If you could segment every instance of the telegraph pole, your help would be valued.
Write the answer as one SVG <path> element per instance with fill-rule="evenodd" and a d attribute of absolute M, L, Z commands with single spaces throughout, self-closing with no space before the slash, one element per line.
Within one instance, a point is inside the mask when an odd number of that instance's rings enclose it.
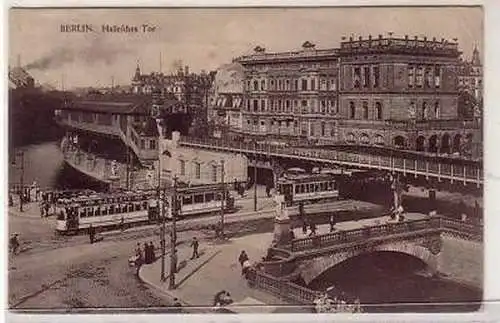
<path fill-rule="evenodd" d="M 224 180 L 225 174 L 225 161 L 223 160 L 221 160 L 221 180 L 222 188 L 221 207 L 221 235 L 224 239 L 224 204 L 226 195 L 225 184 L 225 178 Z"/>
<path fill-rule="evenodd" d="M 23 212 L 24 192 L 24 151 L 20 149 L 19 154 L 15 152 L 14 162 L 12 163 L 16 164 L 15 158 L 19 155 L 21 160 L 20 171 L 21 171 L 20 178 L 20 195 L 19 193 L 20 201 L 19 208 L 20 212 Z"/>
<path fill-rule="evenodd" d="M 130 154 L 129 147 L 127 144 L 126 149 L 127 159 L 126 176 L 126 186 L 127 190 L 130 190 Z"/>
<path fill-rule="evenodd" d="M 170 266 L 169 289 L 175 289 L 175 270 L 177 266 L 176 243 L 176 221 L 178 210 L 179 203 L 177 201 L 177 176 L 175 176 L 174 181 L 172 201 L 172 214 L 171 237 L 171 251 L 170 258 L 171 262 Z"/>
<path fill-rule="evenodd" d="M 161 282 L 165 281 L 165 263 L 166 243 L 165 235 L 166 231 L 166 218 L 165 213 L 166 189 L 163 189 L 163 196 L 161 199 L 161 191 L 159 187 L 158 192 L 159 196 L 158 201 L 158 205 L 160 213 L 162 223 L 160 232 L 161 234 Z"/>
<path fill-rule="evenodd" d="M 254 211 L 257 212 L 257 152 L 256 154 L 257 143 L 258 142 L 254 141 Z"/>

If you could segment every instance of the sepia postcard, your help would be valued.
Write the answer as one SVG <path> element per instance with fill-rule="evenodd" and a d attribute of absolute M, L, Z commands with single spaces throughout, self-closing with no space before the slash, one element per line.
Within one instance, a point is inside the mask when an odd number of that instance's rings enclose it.
<path fill-rule="evenodd" d="M 11 8 L 8 13 L 8 310 L 17 313 L 180 313 L 184 314 L 257 313 L 476 313 L 482 311 L 484 282 L 483 193 L 483 65 L 484 59 L 483 8 L 479 6 L 445 7 L 187 8 Z"/>

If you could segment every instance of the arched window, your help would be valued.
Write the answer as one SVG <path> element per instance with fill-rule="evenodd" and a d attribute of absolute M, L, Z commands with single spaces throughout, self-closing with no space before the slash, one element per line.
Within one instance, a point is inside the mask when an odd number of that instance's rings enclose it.
<path fill-rule="evenodd" d="M 362 133 L 360 139 L 362 144 L 369 144 L 370 142 L 369 136 L 365 133 Z"/>
<path fill-rule="evenodd" d="M 325 135 L 325 122 L 321 122 L 321 136 L 324 137 Z"/>
<path fill-rule="evenodd" d="M 355 119 L 355 105 L 353 101 L 352 100 L 349 104 L 349 118 L 354 119 Z"/>
<path fill-rule="evenodd" d="M 382 106 L 380 102 L 376 102 L 375 105 L 375 115 L 377 120 L 381 120 L 382 118 Z"/>
<path fill-rule="evenodd" d="M 423 102 L 422 109 L 422 117 L 424 120 L 428 119 L 428 111 L 427 102 Z"/>
<path fill-rule="evenodd" d="M 353 142 L 355 141 L 355 137 L 353 133 L 348 133 L 346 139 L 347 142 Z"/>
<path fill-rule="evenodd" d="M 369 114 L 368 107 L 368 102 L 364 101 L 366 102 L 363 102 L 363 119 L 368 119 Z"/>
<path fill-rule="evenodd" d="M 384 140 L 383 136 L 379 135 L 376 135 L 375 138 L 375 144 L 378 145 L 384 145 Z"/>
<path fill-rule="evenodd" d="M 440 117 L 440 106 L 438 101 L 436 101 L 434 107 L 434 115 L 436 119 L 439 119 Z"/>
<path fill-rule="evenodd" d="M 262 80 L 261 83 L 261 90 L 265 90 L 265 80 Z"/>
<path fill-rule="evenodd" d="M 254 91 L 258 91 L 258 82 L 256 79 L 254 82 Z"/>

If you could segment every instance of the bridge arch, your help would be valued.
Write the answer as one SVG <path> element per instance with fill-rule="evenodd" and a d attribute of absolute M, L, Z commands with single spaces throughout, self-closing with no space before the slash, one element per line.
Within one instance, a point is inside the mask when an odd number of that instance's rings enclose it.
<path fill-rule="evenodd" d="M 408 255 L 418 259 L 424 263 L 428 271 L 432 273 L 437 272 L 437 258 L 426 247 L 412 243 L 390 243 L 377 246 L 368 250 L 364 249 L 360 249 L 334 254 L 335 255 L 321 257 L 308 261 L 302 265 L 301 272 L 301 276 L 305 283 L 308 285 L 327 271 L 338 265 L 355 257 L 366 255 L 379 252 L 393 252 Z"/>

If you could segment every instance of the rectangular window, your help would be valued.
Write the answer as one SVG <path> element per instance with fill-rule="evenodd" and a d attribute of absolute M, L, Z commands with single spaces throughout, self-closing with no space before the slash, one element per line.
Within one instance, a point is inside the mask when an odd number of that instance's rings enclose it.
<path fill-rule="evenodd" d="M 197 194 L 195 195 L 194 196 L 194 201 L 195 205 L 197 203 L 203 203 L 204 201 L 204 195 L 202 194 Z"/>
<path fill-rule="evenodd" d="M 141 149 L 145 149 L 145 140 L 143 139 L 141 139 L 140 143 L 140 147 Z"/>
<path fill-rule="evenodd" d="M 217 181 L 217 167 L 216 165 L 212 165 L 212 181 L 215 182 Z"/>
<path fill-rule="evenodd" d="M 286 112 L 289 112 L 290 108 L 290 100 L 286 100 Z"/>
<path fill-rule="evenodd" d="M 200 179 L 201 177 L 201 164 L 197 162 L 195 162 L 195 177 L 196 179 Z"/>
<path fill-rule="evenodd" d="M 253 102 L 253 110 L 254 112 L 258 111 L 258 100 L 254 99 Z"/>
<path fill-rule="evenodd" d="M 265 80 L 262 80 L 261 83 L 261 90 L 264 91 L 265 89 Z"/>
<path fill-rule="evenodd" d="M 441 70 L 440 66 L 436 66 L 434 70 L 435 86 L 436 88 L 440 88 L 441 82 Z"/>
<path fill-rule="evenodd" d="M 308 80 L 304 79 L 302 81 L 302 91 L 307 91 L 307 81 Z"/>
<path fill-rule="evenodd" d="M 353 86 L 355 89 L 359 89 L 361 86 L 361 68 L 357 67 L 354 68 L 353 82 Z"/>
<path fill-rule="evenodd" d="M 423 66 L 422 68 L 421 66 L 417 68 L 416 73 L 416 86 L 419 87 L 423 87 Z"/>
<path fill-rule="evenodd" d="M 266 106 L 265 101 L 266 100 L 261 100 L 261 111 L 265 111 Z"/>
<path fill-rule="evenodd" d="M 370 77 L 371 72 L 369 67 L 364 67 L 364 87 L 369 87 L 370 83 Z"/>
<path fill-rule="evenodd" d="M 156 149 L 156 140 L 150 140 L 150 149 L 152 150 Z"/>
<path fill-rule="evenodd" d="M 298 80 L 294 80 L 294 89 L 295 91 L 299 89 L 299 81 Z"/>
<path fill-rule="evenodd" d="M 314 91 L 315 91 L 315 81 L 313 78 L 311 81 L 311 90 Z"/>
<path fill-rule="evenodd" d="M 374 80 L 373 85 L 374 88 L 378 88 L 379 87 L 380 77 L 380 71 L 378 66 L 374 66 L 373 69 Z"/>
<path fill-rule="evenodd" d="M 286 89 L 287 91 L 290 90 L 290 80 L 287 79 L 286 82 Z"/>
<path fill-rule="evenodd" d="M 184 176 L 185 174 L 185 161 L 183 160 L 178 161 L 180 162 L 180 175 Z"/>

